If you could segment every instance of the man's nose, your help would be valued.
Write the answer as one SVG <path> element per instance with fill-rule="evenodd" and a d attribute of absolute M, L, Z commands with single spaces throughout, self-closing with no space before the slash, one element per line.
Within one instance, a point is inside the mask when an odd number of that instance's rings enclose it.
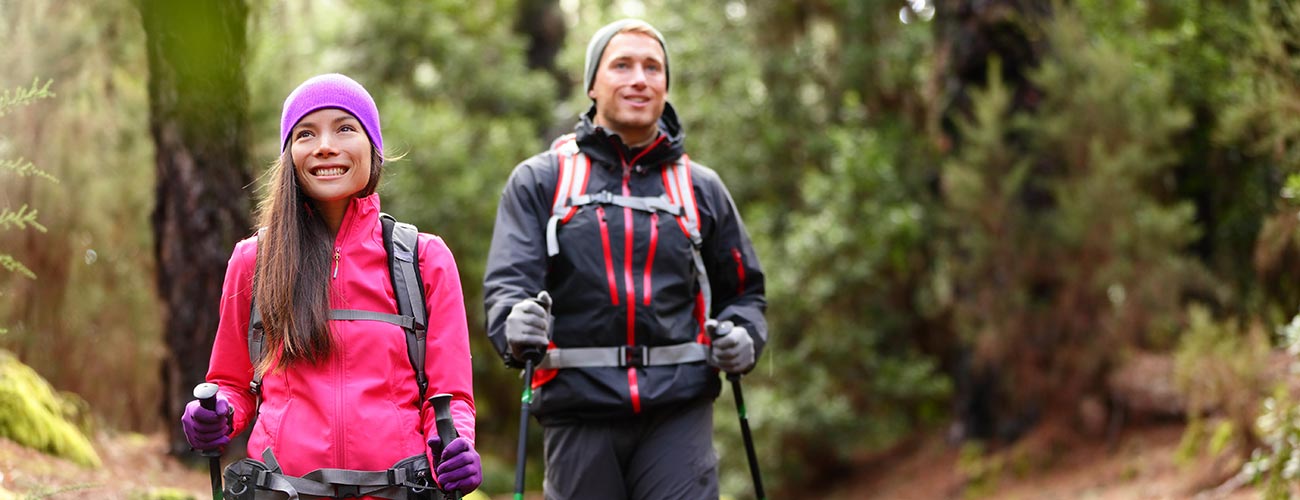
<path fill-rule="evenodd" d="M 645 67 L 641 65 L 636 65 L 633 70 L 632 75 L 632 84 L 642 86 L 646 85 L 648 80 Z"/>

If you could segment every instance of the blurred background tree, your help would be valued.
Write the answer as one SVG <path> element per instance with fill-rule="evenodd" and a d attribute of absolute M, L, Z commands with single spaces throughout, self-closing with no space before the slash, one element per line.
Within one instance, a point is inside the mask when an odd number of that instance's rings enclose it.
<path fill-rule="evenodd" d="M 242 0 L 193 4 L 148 0 L 137 2 L 145 32 L 149 67 L 149 125 L 155 148 L 155 205 L 151 216 L 157 272 L 157 287 L 163 303 L 162 325 L 167 353 L 160 371 L 164 394 L 159 400 L 162 417 L 179 414 L 191 399 L 194 383 L 203 379 L 218 323 L 218 309 L 225 268 L 233 245 L 249 233 L 249 198 L 243 188 L 251 183 L 248 162 L 248 98 L 244 64 L 247 41 L 245 34 L 248 8 Z M 171 450 L 179 454 L 190 449 L 178 426 L 171 426 Z"/>
<path fill-rule="evenodd" d="M 672 92 L 693 157 L 719 171 L 735 197 L 769 275 L 771 343 L 748 382 L 749 415 L 773 493 L 810 495 L 908 437 L 947 428 L 955 441 L 1007 444 L 1045 427 L 1098 431 L 1080 423 L 1092 404 L 1123 413 L 1107 379 L 1137 352 L 1194 360 L 1194 354 L 1288 323 L 1300 305 L 1300 245 L 1295 115 L 1300 16 L 1294 2 L 1087 0 L 1052 2 L 942 0 L 602 0 L 495 0 L 479 3 L 353 0 L 178 4 L 117 0 L 90 5 L 0 1 L 1 89 L 29 85 L 33 77 L 52 78 L 60 98 L 53 105 L 17 109 L 0 124 L 0 159 L 23 154 L 64 182 L 58 188 L 25 178 L 0 184 L 3 200 L 39 207 L 48 233 L 6 231 L 4 250 L 28 265 L 41 282 L 0 274 L 0 343 L 60 388 L 80 393 L 110 428 L 173 432 L 182 390 L 201 379 L 215 325 L 215 294 L 234 240 L 251 234 L 249 214 L 264 170 L 275 158 L 280 102 L 304 78 L 331 70 L 350 74 L 369 87 L 379 104 L 393 162 L 383 187 L 385 210 L 445 238 L 457 257 L 469 309 L 481 438 L 491 492 L 509 490 L 518 406 L 519 376 L 501 366 L 483 334 L 481 277 L 497 199 L 510 169 L 571 128 L 590 102 L 579 87 L 585 46 L 594 29 L 621 16 L 643 17 L 665 32 L 671 54 Z M 716 441 L 723 459 L 723 493 L 745 497 L 750 490 L 731 404 L 718 404 Z M 1223 394 L 1266 388 L 1237 387 L 1208 398 L 1240 408 L 1251 404 Z M 529 488 L 540 489 L 540 462 L 532 463 Z"/>

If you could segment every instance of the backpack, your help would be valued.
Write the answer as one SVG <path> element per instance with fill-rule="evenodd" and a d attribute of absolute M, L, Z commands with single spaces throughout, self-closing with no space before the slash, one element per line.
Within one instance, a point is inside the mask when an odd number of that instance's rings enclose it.
<path fill-rule="evenodd" d="M 414 225 L 397 221 L 389 214 L 381 213 L 380 218 L 390 277 L 397 304 L 398 315 L 371 311 L 330 309 L 330 320 L 369 320 L 385 322 L 401 327 L 405 331 L 408 359 L 412 366 L 420 397 L 416 402 L 417 406 L 423 403 L 428 384 L 423 368 L 425 363 L 425 343 L 427 331 L 427 312 L 422 293 L 423 285 L 418 263 L 418 230 Z M 259 396 L 263 373 L 257 368 L 264 354 L 264 341 L 265 335 L 261 317 L 254 295 L 251 306 L 248 334 L 248 346 L 249 358 L 254 368 L 254 373 L 249 392 Z"/>
<path fill-rule="evenodd" d="M 675 218 L 680 228 L 690 241 L 699 290 L 696 299 L 696 318 L 700 326 L 698 342 L 658 347 L 635 346 L 576 348 L 562 349 L 551 347 L 539 369 L 607 366 L 649 366 L 685 363 L 706 360 L 707 350 L 702 347 L 709 340 L 704 328 L 711 305 L 711 290 L 702 254 L 703 239 L 699 231 L 699 214 L 691 179 L 689 158 L 684 154 L 675 162 L 661 171 L 665 194 L 655 197 L 622 196 L 605 191 L 593 194 L 586 194 L 592 160 L 578 148 L 575 134 L 569 133 L 553 141 L 552 149 L 556 152 L 559 172 L 551 216 L 546 227 L 547 256 L 552 257 L 559 254 L 558 228 L 569 221 L 581 206 L 597 204 L 612 205 L 650 213 L 663 212 Z"/>

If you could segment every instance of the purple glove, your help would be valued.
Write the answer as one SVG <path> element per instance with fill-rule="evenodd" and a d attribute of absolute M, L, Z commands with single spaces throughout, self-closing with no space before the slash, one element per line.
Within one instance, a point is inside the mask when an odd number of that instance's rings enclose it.
<path fill-rule="evenodd" d="M 193 400 L 187 404 L 181 420 L 184 433 L 191 447 L 196 450 L 215 450 L 224 448 L 230 442 L 232 408 L 222 396 L 217 395 L 214 412 L 201 407 L 199 399 Z"/>
<path fill-rule="evenodd" d="M 483 480 L 480 456 L 465 437 L 457 437 L 442 451 L 441 456 L 433 456 L 436 463 L 435 472 L 438 484 L 445 491 L 458 491 L 462 493 L 472 492 L 480 486 Z M 427 440 L 431 450 L 437 450 L 441 447 L 439 438 L 435 436 Z"/>

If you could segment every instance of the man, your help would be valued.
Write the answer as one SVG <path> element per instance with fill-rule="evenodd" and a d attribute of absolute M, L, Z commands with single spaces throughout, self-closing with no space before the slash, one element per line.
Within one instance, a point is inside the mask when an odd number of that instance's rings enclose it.
<path fill-rule="evenodd" d="M 529 158 L 514 169 L 501 197 L 485 278 L 488 335 L 508 366 L 520 367 L 529 348 L 547 353 L 532 381 L 535 391 L 532 412 L 544 428 L 546 499 L 594 499 L 718 498 L 716 456 L 712 446 L 712 402 L 721 391 L 717 369 L 736 374 L 751 370 L 766 341 L 764 275 L 731 196 L 715 172 L 686 158 L 681 125 L 668 101 L 669 65 L 663 35 L 642 20 L 621 20 L 599 29 L 588 45 L 584 84 L 593 104 L 569 135 L 557 139 L 551 150 Z M 703 324 L 711 316 L 721 322 L 711 343 Z"/>

